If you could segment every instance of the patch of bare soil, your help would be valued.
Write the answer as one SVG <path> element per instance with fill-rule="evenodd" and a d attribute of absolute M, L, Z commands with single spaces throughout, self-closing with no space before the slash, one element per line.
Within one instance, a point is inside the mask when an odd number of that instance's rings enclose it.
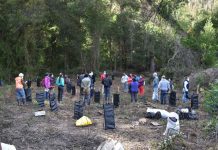
<path fill-rule="evenodd" d="M 38 105 L 29 102 L 27 106 L 17 106 L 16 100 L 15 100 L 13 88 L 6 90 L 6 95 L 0 97 L 0 141 L 6 143 L 15 145 L 18 150 L 94 150 L 104 141 L 109 138 L 117 140 L 121 142 L 126 150 L 149 150 L 158 149 L 157 145 L 162 142 L 164 138 L 163 135 L 166 125 L 166 120 L 151 120 L 149 118 L 145 124 L 138 124 L 138 120 L 144 117 L 147 107 L 153 107 L 165 109 L 169 111 L 174 111 L 176 107 L 169 107 L 168 105 L 162 106 L 159 104 L 152 104 L 151 99 L 152 92 L 150 85 L 146 86 L 145 92 L 147 104 L 144 104 L 144 99 L 139 98 L 139 102 L 135 104 L 130 104 L 130 94 L 121 92 L 120 79 L 116 79 L 113 84 L 112 94 L 118 91 L 118 86 L 120 86 L 120 98 L 121 102 L 119 107 L 115 111 L 116 129 L 112 130 L 104 130 L 103 126 L 104 122 L 102 105 L 103 101 L 103 96 L 101 96 L 101 104 L 97 104 L 92 101 L 91 106 L 86 106 L 85 108 L 84 115 L 90 117 L 94 124 L 94 125 L 85 128 L 75 126 L 75 121 L 73 118 L 73 107 L 74 101 L 79 100 L 79 90 L 77 86 L 77 96 L 72 96 L 68 93 L 64 93 L 64 98 L 63 103 L 59 104 L 59 110 L 57 113 L 51 112 L 48 105 L 45 106 L 46 116 L 42 117 L 35 117 L 34 112 L 39 110 Z M 196 121 L 185 121 L 187 120 L 180 121 L 181 126 L 181 130 L 185 135 L 184 139 L 185 143 L 181 146 L 185 149 L 207 149 L 208 144 L 203 136 L 201 128 L 201 122 L 207 118 L 207 115 L 203 112 L 199 110 L 200 118 L 202 120 Z M 36 91 L 43 91 L 43 89 L 33 86 L 32 96 L 34 100 Z M 153 121 L 159 122 L 160 126 L 154 126 L 150 124 Z M 101 86 L 99 80 L 96 85 L 96 89 L 100 89 Z"/>

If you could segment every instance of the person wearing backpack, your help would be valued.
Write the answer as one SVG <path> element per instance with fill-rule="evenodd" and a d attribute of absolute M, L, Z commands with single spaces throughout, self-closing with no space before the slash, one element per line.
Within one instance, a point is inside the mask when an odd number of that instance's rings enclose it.
<path fill-rule="evenodd" d="M 64 88 L 64 80 L 63 75 L 64 74 L 60 73 L 58 78 L 56 80 L 56 84 L 58 87 L 58 102 L 60 103 L 62 101 Z"/>
<path fill-rule="evenodd" d="M 105 102 L 108 102 L 110 97 L 110 88 L 112 84 L 112 80 L 108 74 L 106 74 L 106 76 L 102 81 L 102 85 L 103 83 L 104 88 Z"/>
<path fill-rule="evenodd" d="M 26 98 L 24 88 L 24 83 L 23 79 L 24 75 L 23 73 L 20 73 L 18 77 L 15 78 L 16 88 L 16 99 L 18 103 L 18 107 L 19 106 L 23 103 L 24 104 L 26 104 Z"/>

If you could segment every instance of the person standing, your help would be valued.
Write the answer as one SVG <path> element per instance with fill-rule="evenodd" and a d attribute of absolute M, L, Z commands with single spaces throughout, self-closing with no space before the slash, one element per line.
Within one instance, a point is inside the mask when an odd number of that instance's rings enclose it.
<path fill-rule="evenodd" d="M 91 81 L 90 92 L 90 98 L 91 100 L 94 96 L 94 92 L 95 84 L 94 86 L 95 82 L 95 77 L 92 71 L 89 73 L 89 77 Z"/>
<path fill-rule="evenodd" d="M 160 89 L 161 93 L 160 97 L 161 101 L 161 104 L 166 104 L 167 96 L 168 92 L 170 89 L 169 81 L 165 79 L 165 75 L 163 75 L 161 81 L 159 83 L 158 88 Z"/>
<path fill-rule="evenodd" d="M 112 84 L 112 80 L 108 74 L 105 75 L 107 76 L 103 79 L 102 83 L 104 87 L 105 102 L 108 102 L 110 98 L 110 88 Z"/>
<path fill-rule="evenodd" d="M 104 71 L 100 76 L 101 82 L 103 82 L 103 81 L 106 77 L 106 71 Z M 104 85 L 102 85 L 102 94 L 105 93 L 104 90 Z"/>
<path fill-rule="evenodd" d="M 183 95 L 182 99 L 183 103 L 189 102 L 187 101 L 190 99 L 189 94 L 189 77 L 186 77 L 186 79 L 183 83 Z"/>
<path fill-rule="evenodd" d="M 132 104 L 134 102 L 137 102 L 137 99 L 138 89 L 139 84 L 136 79 L 137 78 L 133 78 L 133 80 L 130 85 L 131 100 Z"/>
<path fill-rule="evenodd" d="M 44 82 L 45 90 L 45 98 L 48 99 L 49 97 L 49 90 L 51 85 L 49 73 L 48 72 L 45 76 Z"/>
<path fill-rule="evenodd" d="M 169 80 L 170 88 L 171 93 L 174 89 L 174 86 L 173 79 L 169 79 L 168 82 Z"/>
<path fill-rule="evenodd" d="M 138 87 L 139 91 L 139 95 L 142 96 L 144 95 L 144 84 L 145 80 L 143 76 L 144 75 L 141 75 L 139 80 L 138 83 L 139 83 Z"/>
<path fill-rule="evenodd" d="M 16 88 L 16 99 L 18 103 L 18 107 L 19 106 L 23 104 L 21 103 L 26 104 L 26 98 L 24 88 L 24 84 L 23 79 L 24 75 L 25 74 L 21 73 L 18 75 L 19 76 L 15 78 Z"/>
<path fill-rule="evenodd" d="M 153 80 L 153 93 L 152 98 L 153 102 L 157 102 L 158 100 L 158 88 L 159 80 L 156 72 L 154 72 L 153 75 L 154 79 Z"/>
<path fill-rule="evenodd" d="M 121 83 L 123 84 L 123 91 L 127 93 L 128 91 L 128 77 L 124 72 L 123 75 L 121 79 Z"/>
<path fill-rule="evenodd" d="M 62 101 L 63 97 L 64 85 L 64 80 L 63 75 L 64 74 L 60 73 L 58 78 L 56 80 L 56 84 L 58 87 L 58 102 L 60 103 Z"/>
<path fill-rule="evenodd" d="M 85 74 L 83 80 L 82 78 L 81 86 L 83 89 L 83 93 L 84 99 L 83 104 L 85 107 L 86 103 L 89 105 L 90 105 L 90 94 L 91 80 L 88 74 Z"/>

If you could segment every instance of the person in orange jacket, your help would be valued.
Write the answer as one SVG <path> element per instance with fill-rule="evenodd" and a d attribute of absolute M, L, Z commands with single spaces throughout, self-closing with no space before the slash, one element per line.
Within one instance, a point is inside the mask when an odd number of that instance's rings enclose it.
<path fill-rule="evenodd" d="M 144 83 L 145 79 L 144 79 L 143 75 L 141 75 L 139 81 L 138 80 L 139 85 L 138 89 L 139 87 L 139 95 L 142 96 L 144 95 Z"/>
<path fill-rule="evenodd" d="M 26 104 L 26 97 L 24 89 L 24 83 L 23 79 L 24 75 L 23 73 L 20 73 L 18 77 L 15 78 L 16 90 L 16 99 L 18 103 L 18 107 L 19 106 L 23 104 L 21 103 Z"/>

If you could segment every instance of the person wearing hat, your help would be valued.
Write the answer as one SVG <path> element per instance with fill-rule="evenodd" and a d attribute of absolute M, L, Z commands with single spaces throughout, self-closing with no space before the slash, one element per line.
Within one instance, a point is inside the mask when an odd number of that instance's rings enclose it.
<path fill-rule="evenodd" d="M 161 104 L 166 104 L 167 94 L 170 89 L 170 85 L 168 80 L 165 79 L 165 75 L 163 75 L 161 81 L 159 83 L 158 87 L 161 92 L 160 96 Z"/>
<path fill-rule="evenodd" d="M 24 88 L 24 84 L 23 79 L 24 75 L 25 74 L 21 73 L 18 75 L 19 76 L 15 78 L 16 90 L 16 99 L 18 103 L 18 107 L 19 106 L 23 104 L 21 103 L 26 104 L 26 98 Z"/>
<path fill-rule="evenodd" d="M 159 100 L 158 95 L 158 89 L 159 79 L 156 72 L 154 72 L 153 75 L 154 79 L 153 80 L 153 91 L 152 100 L 153 102 L 157 102 Z"/>

